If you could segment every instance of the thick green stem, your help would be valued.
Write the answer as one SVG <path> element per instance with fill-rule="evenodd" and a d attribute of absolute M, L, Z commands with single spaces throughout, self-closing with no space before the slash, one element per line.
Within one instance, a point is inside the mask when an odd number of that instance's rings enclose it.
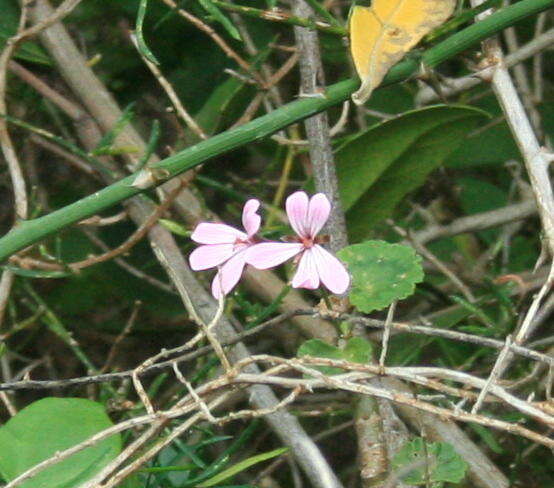
<path fill-rule="evenodd" d="M 264 138 L 285 127 L 346 100 L 359 86 L 358 80 L 349 79 L 330 86 L 321 97 L 311 97 L 292 102 L 268 114 L 239 127 L 219 134 L 186 149 L 150 167 L 147 171 L 156 176 L 152 185 L 158 185 L 217 156 L 251 142 Z M 61 229 L 108 208 L 143 191 L 146 185 L 136 183 L 139 174 L 135 173 L 89 196 L 40 218 L 21 222 L 11 231 L 0 239 L 0 262 L 16 252 L 36 242 Z M 513 24 L 524 18 L 538 13 L 554 6 L 554 0 L 522 0 L 457 33 L 425 52 L 421 60 L 426 66 L 433 67 L 462 52 L 476 43 Z M 414 60 L 407 60 L 395 66 L 386 77 L 384 84 L 390 84 L 407 79 L 419 69 L 419 63 Z"/>

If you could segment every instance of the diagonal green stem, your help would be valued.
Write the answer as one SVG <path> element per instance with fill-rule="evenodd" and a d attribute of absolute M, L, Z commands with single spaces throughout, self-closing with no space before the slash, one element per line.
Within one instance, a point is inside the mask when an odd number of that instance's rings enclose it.
<path fill-rule="evenodd" d="M 342 102 L 348 98 L 359 86 L 359 80 L 349 79 L 328 87 L 323 96 L 306 98 L 292 102 L 270 113 L 234 129 L 226 131 L 186 149 L 150 167 L 152 172 L 157 175 L 156 186 L 217 156 L 246 144 L 266 137 L 285 127 Z M 97 213 L 140 193 L 145 189 L 133 185 L 139 173 L 135 173 L 103 189 L 76 202 L 42 217 L 21 222 L 10 232 L 0 239 L 0 262 L 16 252 L 36 242 L 61 229 Z M 529 16 L 537 14 L 554 6 L 554 0 L 522 0 L 455 34 L 425 52 L 421 60 L 426 66 L 433 67 L 462 52 L 476 43 Z M 407 60 L 395 66 L 386 77 L 384 85 L 398 82 L 407 79 L 419 70 L 419 63 L 414 60 Z"/>
<path fill-rule="evenodd" d="M 245 6 L 233 4 L 224 1 L 216 0 L 212 0 L 215 5 L 225 10 L 237 13 L 254 18 L 269 21 L 277 22 L 305 27 L 311 29 L 315 29 L 335 35 L 346 36 L 347 32 L 346 28 L 341 26 L 329 13 L 329 17 L 325 16 L 329 24 L 320 22 L 310 18 L 303 18 L 294 16 L 287 12 L 266 10 Z"/>

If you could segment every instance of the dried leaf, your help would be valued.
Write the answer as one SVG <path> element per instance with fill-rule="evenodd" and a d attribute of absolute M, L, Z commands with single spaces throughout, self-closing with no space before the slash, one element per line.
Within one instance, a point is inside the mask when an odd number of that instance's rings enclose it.
<path fill-rule="evenodd" d="M 357 72 L 362 81 L 361 87 L 352 97 L 353 101 L 360 106 L 367 101 L 375 87 L 379 85 L 390 68 L 394 65 L 428 33 L 448 19 L 452 14 L 456 4 L 456 0 L 374 0 L 371 7 L 355 6 L 350 17 L 350 38 L 351 52 Z"/>

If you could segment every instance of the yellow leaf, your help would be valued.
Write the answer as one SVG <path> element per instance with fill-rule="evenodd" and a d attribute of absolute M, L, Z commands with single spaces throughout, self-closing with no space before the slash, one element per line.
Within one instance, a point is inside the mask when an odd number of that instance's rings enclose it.
<path fill-rule="evenodd" d="M 350 40 L 351 52 L 357 72 L 362 82 L 360 89 L 353 94 L 352 98 L 355 103 L 360 105 L 366 102 L 375 88 L 379 85 L 390 68 L 394 65 L 429 32 L 447 20 L 452 14 L 456 4 L 456 0 L 373 0 L 371 7 L 355 6 L 350 17 Z"/>

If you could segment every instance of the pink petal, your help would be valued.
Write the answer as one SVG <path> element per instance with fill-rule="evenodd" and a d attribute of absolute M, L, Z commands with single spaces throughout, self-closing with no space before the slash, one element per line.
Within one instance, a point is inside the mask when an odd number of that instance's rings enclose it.
<path fill-rule="evenodd" d="M 247 238 L 246 234 L 232 227 L 225 224 L 215 223 L 199 223 L 196 227 L 190 238 L 196 242 L 202 244 L 217 244 L 234 243 L 237 239 L 244 240 Z"/>
<path fill-rule="evenodd" d="M 313 253 L 318 274 L 321 281 L 333 294 L 342 294 L 346 292 L 350 284 L 350 277 L 344 265 L 334 256 L 319 245 L 315 245 L 311 250 Z"/>
<path fill-rule="evenodd" d="M 322 193 L 318 193 L 310 199 L 307 217 L 307 224 L 306 226 L 310 236 L 314 238 L 327 221 L 331 209 L 331 205 L 326 195 Z"/>
<path fill-rule="evenodd" d="M 307 194 L 302 191 L 297 191 L 289 196 L 286 201 L 286 212 L 291 226 L 297 234 L 303 237 L 309 237 L 307 233 L 308 229 L 307 220 L 309 200 Z"/>
<path fill-rule="evenodd" d="M 202 245 L 195 249 L 189 256 L 189 262 L 192 269 L 196 271 L 203 270 L 218 266 L 229 259 L 235 252 L 233 244 L 216 244 L 212 245 Z"/>
<path fill-rule="evenodd" d="M 320 281 L 316 264 L 316 258 L 314 252 L 313 253 L 314 248 L 304 250 L 300 260 L 297 271 L 292 281 L 292 286 L 295 288 L 315 289 L 319 287 Z"/>
<path fill-rule="evenodd" d="M 245 252 L 239 252 L 226 262 L 220 269 L 212 282 L 212 293 L 215 298 L 219 300 L 221 293 L 227 295 L 236 285 L 240 279 L 245 265 Z"/>
<path fill-rule="evenodd" d="M 274 267 L 282 263 L 296 255 L 302 251 L 303 247 L 302 243 L 285 243 L 270 242 L 253 245 L 246 250 L 246 263 L 251 265 L 259 269 L 266 269 Z"/>
<path fill-rule="evenodd" d="M 260 227 L 261 221 L 261 217 L 257 213 L 260 206 L 260 202 L 256 199 L 251 199 L 246 202 L 243 209 L 242 220 L 243 226 L 246 231 L 249 237 L 250 237 L 257 233 Z"/>

